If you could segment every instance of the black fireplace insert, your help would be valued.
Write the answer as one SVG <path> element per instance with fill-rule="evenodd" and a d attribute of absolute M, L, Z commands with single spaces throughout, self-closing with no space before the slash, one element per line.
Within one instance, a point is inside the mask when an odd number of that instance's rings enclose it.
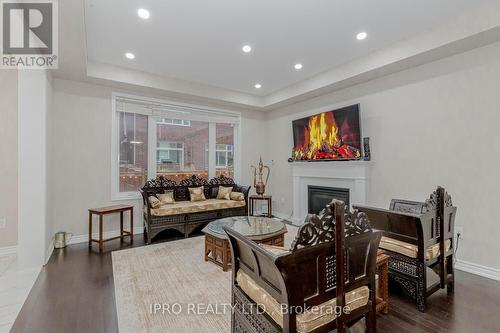
<path fill-rule="evenodd" d="M 308 185 L 308 214 L 317 214 L 333 199 L 344 201 L 349 208 L 350 206 L 350 200 L 349 189 L 344 188 L 340 188 L 319 186 L 314 186 Z"/>

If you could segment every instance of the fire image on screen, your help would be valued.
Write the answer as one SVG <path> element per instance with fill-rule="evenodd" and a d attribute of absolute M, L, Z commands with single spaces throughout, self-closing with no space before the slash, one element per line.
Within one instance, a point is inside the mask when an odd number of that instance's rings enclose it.
<path fill-rule="evenodd" d="M 361 139 L 359 115 L 359 105 L 354 105 L 340 109 L 326 112 L 293 121 L 293 130 L 294 140 L 293 159 L 297 161 L 304 160 L 304 161 L 327 160 L 356 159 L 361 159 Z"/>

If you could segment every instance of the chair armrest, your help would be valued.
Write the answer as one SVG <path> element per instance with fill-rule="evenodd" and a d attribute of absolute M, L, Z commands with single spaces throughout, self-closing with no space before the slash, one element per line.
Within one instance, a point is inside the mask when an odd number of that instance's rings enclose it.
<path fill-rule="evenodd" d="M 143 205 L 147 208 L 146 211 L 146 212 L 148 219 L 151 217 L 151 205 L 149 201 L 148 194 L 147 192 L 140 189 L 139 192 L 141 193 L 143 201 Z"/>

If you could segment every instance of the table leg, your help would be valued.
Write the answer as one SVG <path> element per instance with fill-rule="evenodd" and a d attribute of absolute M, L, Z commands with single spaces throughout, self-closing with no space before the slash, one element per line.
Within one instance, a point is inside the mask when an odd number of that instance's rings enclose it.
<path fill-rule="evenodd" d="M 272 216 L 272 201 L 271 197 L 268 201 L 268 217 L 271 218 Z"/>
<path fill-rule="evenodd" d="M 90 249 L 92 245 L 92 214 L 90 211 L 89 213 L 88 225 L 89 231 L 89 236 L 88 245 Z"/>
<path fill-rule="evenodd" d="M 123 242 L 124 238 L 124 224 L 123 226 L 124 219 L 123 221 L 124 216 L 124 212 L 122 210 L 120 213 L 120 242 Z"/>
<path fill-rule="evenodd" d="M 228 254 L 227 256 L 228 242 L 230 242 L 226 240 L 223 242 L 222 257 L 222 267 L 224 272 L 226 272 L 228 269 Z"/>
<path fill-rule="evenodd" d="M 388 306 L 389 306 L 388 299 L 388 262 L 387 260 L 381 268 L 382 275 L 381 273 L 382 278 L 379 276 L 380 281 L 381 285 L 381 291 L 382 297 L 385 302 L 385 306 L 383 310 L 382 309 L 382 313 L 387 314 L 388 314 L 389 311 Z"/>
<path fill-rule="evenodd" d="M 104 243 L 103 238 L 103 216 L 101 213 L 99 216 L 99 252 L 102 253 L 103 251 L 103 247 Z"/>
<path fill-rule="evenodd" d="M 130 213 L 130 241 L 132 244 L 133 240 L 133 232 L 134 228 L 133 226 L 134 220 L 134 212 L 133 208 L 131 208 Z"/>

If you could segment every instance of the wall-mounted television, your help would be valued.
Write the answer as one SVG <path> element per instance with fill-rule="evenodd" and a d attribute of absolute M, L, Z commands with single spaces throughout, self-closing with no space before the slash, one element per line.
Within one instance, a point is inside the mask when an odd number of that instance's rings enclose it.
<path fill-rule="evenodd" d="M 336 160 L 352 160 L 361 159 L 361 131 L 360 124 L 359 105 L 353 105 L 343 108 L 326 112 L 292 121 L 293 130 L 294 144 L 292 160 L 296 161 L 313 161 Z"/>

